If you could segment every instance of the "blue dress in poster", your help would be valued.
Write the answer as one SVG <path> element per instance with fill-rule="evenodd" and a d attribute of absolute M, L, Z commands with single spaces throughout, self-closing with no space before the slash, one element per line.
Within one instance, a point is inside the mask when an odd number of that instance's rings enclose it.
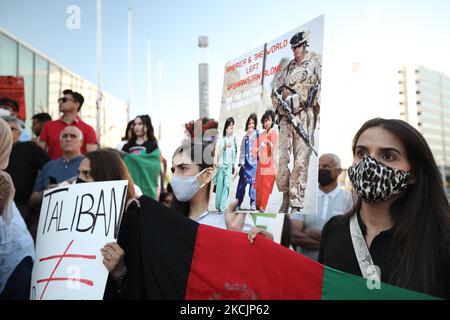
<path fill-rule="evenodd" d="M 254 158 L 252 154 L 252 149 L 254 144 L 257 140 L 258 136 L 258 132 L 257 129 L 251 132 L 246 134 L 243 138 L 241 145 L 240 152 L 240 156 L 239 163 L 241 167 L 239 173 L 239 181 L 236 193 L 236 197 L 238 200 L 238 208 L 239 210 L 244 198 L 247 185 L 249 185 L 250 209 L 255 211 L 256 192 L 254 186 L 255 182 L 255 178 L 257 166 L 257 158 Z"/>

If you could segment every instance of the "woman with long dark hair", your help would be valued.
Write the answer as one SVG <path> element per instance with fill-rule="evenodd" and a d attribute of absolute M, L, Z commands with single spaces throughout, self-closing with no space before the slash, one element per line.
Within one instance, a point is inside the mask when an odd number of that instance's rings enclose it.
<path fill-rule="evenodd" d="M 139 186 L 144 194 L 154 199 L 158 199 L 162 184 L 161 183 L 162 166 L 161 163 L 162 158 L 158 144 L 154 135 L 154 131 L 150 117 L 147 115 L 140 115 L 135 118 L 133 123 L 131 137 L 121 150 L 127 154 L 124 159 L 134 183 Z"/>
<path fill-rule="evenodd" d="M 157 141 L 154 135 L 154 129 L 150 117 L 147 115 L 140 115 L 135 118 L 132 126 L 131 137 L 125 145 L 123 146 L 122 151 L 129 153 L 135 154 L 150 153 L 158 147 Z"/>
<path fill-rule="evenodd" d="M 81 162 L 78 170 L 79 174 L 76 183 L 91 182 L 95 182 L 115 180 L 128 180 L 128 185 L 126 201 L 127 201 L 136 197 L 136 194 L 133 182 L 128 170 L 125 164 L 121 158 L 120 152 L 114 149 L 108 148 L 104 148 L 99 150 L 86 153 L 84 158 Z"/>
<path fill-rule="evenodd" d="M 407 123 L 401 120 L 376 118 L 368 121 L 361 127 L 354 138 L 352 147 L 355 163 L 348 169 L 348 174 L 354 188 L 356 199 L 355 206 L 346 215 L 333 217 L 323 228 L 321 245 L 319 253 L 319 262 L 336 269 L 405 288 L 450 299 L 450 207 L 443 185 L 442 177 L 428 145 L 422 135 Z"/>
<path fill-rule="evenodd" d="M 121 141 L 117 144 L 116 149 L 122 152 L 123 146 L 131 140 L 133 128 L 134 120 L 130 120 L 127 125 L 124 136 L 122 137 Z"/>
<path fill-rule="evenodd" d="M 237 146 L 236 139 L 234 135 L 234 126 L 235 122 L 233 118 L 231 117 L 226 119 L 224 126 L 222 139 L 219 144 L 217 162 L 217 170 L 212 182 L 216 185 L 215 208 L 223 213 L 226 207 L 229 194 L 231 181 L 234 174 L 236 160 L 237 158 Z"/>

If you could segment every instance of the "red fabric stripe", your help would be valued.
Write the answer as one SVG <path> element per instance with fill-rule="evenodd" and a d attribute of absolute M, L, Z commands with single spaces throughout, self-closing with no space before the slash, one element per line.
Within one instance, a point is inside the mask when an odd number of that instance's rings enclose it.
<path fill-rule="evenodd" d="M 321 300 L 323 271 L 322 265 L 300 254 L 281 246 L 259 235 L 254 243 L 250 244 L 245 233 L 228 231 L 201 224 L 198 229 L 195 247 L 193 255 L 186 293 L 186 299 L 190 300 L 219 299 L 225 300 L 230 299 L 242 299 L 251 300 L 255 299 L 270 300 L 282 299 L 286 300 L 309 299 Z"/>

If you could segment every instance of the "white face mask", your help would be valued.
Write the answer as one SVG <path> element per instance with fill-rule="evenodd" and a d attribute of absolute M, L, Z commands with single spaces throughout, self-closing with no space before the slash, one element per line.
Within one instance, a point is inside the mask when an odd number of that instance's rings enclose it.
<path fill-rule="evenodd" d="M 197 177 L 201 175 L 207 169 L 204 169 L 195 176 L 183 177 L 172 175 L 170 180 L 170 184 L 173 190 L 175 196 L 178 201 L 182 202 L 186 202 L 191 200 L 197 193 L 206 183 L 205 183 L 200 186 Z"/>

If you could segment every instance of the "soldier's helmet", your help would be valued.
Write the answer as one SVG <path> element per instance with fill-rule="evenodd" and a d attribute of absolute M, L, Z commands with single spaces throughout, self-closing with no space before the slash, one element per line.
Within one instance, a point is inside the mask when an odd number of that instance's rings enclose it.
<path fill-rule="evenodd" d="M 290 41 L 291 47 L 291 49 L 293 49 L 304 43 L 308 46 L 309 37 L 310 33 L 309 31 L 304 31 L 294 34 Z"/>

